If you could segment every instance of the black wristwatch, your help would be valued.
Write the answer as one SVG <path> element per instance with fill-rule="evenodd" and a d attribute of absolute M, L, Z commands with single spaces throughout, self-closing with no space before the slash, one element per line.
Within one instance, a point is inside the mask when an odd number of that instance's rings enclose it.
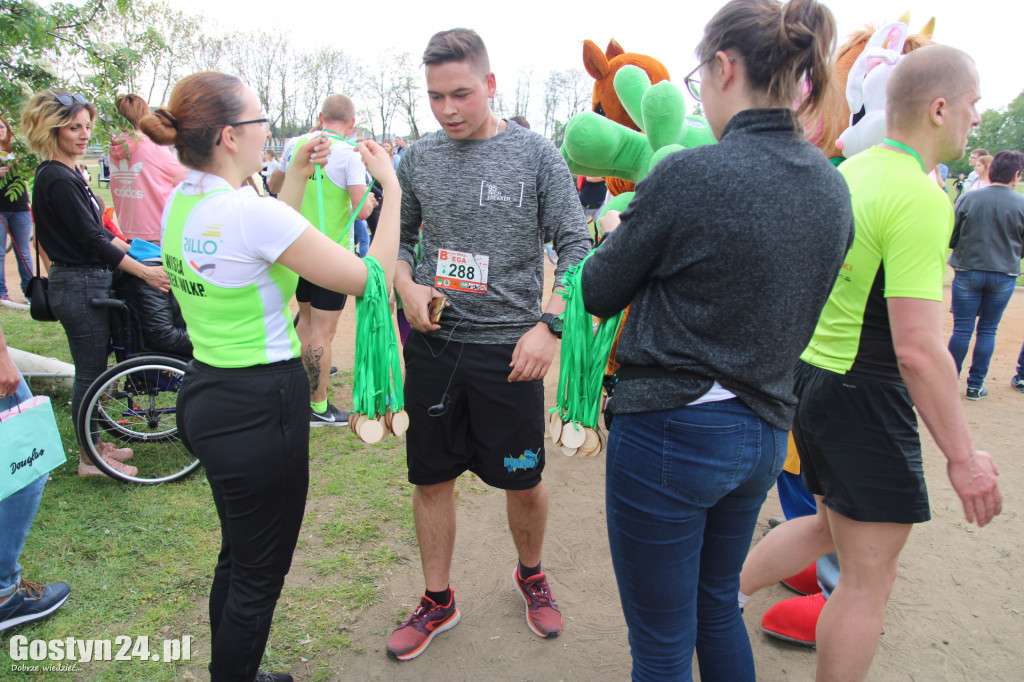
<path fill-rule="evenodd" d="M 545 313 L 540 317 L 540 322 L 546 324 L 552 334 L 557 338 L 561 339 L 562 337 L 563 326 L 561 318 L 551 313 Z"/>

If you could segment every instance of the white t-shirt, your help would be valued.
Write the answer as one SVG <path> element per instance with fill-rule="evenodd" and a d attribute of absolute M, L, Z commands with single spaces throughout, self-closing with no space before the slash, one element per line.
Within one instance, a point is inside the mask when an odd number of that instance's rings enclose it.
<path fill-rule="evenodd" d="M 221 189 L 231 191 L 218 193 L 201 202 L 190 214 L 183 233 L 184 248 L 194 269 L 200 277 L 218 285 L 230 288 L 241 287 L 256 283 L 267 274 L 271 266 L 308 226 L 309 222 L 289 205 L 272 198 L 260 197 L 249 185 L 234 190 L 228 182 L 219 176 L 191 170 L 175 191 L 192 196 Z M 171 205 L 168 201 L 161 224 L 166 225 Z"/>
<path fill-rule="evenodd" d="M 331 152 L 324 168 L 326 177 L 332 181 L 336 186 L 346 189 L 350 187 L 367 185 L 366 170 L 358 150 L 347 142 L 332 139 Z M 295 149 L 297 138 L 293 138 L 288 140 L 280 159 L 278 168 L 282 173 L 286 172 Z M 356 202 L 362 197 L 352 197 Z"/>

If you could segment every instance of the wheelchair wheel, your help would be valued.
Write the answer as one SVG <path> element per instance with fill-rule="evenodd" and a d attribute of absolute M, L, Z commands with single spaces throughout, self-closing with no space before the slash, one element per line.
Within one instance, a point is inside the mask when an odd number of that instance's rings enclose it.
<path fill-rule="evenodd" d="M 182 479 L 195 471 L 200 463 L 182 444 L 177 434 L 176 411 L 177 396 L 186 367 L 184 362 L 176 358 L 157 355 L 141 355 L 132 357 L 109 368 L 92 384 L 85 394 L 78 417 L 78 433 L 89 435 L 83 445 L 89 457 L 98 468 L 111 477 L 125 482 L 152 484 Z M 111 467 L 99 453 L 99 444 L 102 438 L 116 447 L 131 447 L 135 455 L 124 463 L 138 468 L 137 475 L 129 476 Z"/>

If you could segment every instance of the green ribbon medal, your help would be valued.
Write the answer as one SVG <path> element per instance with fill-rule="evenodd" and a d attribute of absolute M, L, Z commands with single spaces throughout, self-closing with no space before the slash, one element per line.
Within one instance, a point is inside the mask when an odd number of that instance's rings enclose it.
<path fill-rule="evenodd" d="M 581 281 L 583 267 L 593 251 L 581 263 L 569 269 L 563 279 L 564 288 L 560 292 L 567 305 L 562 317 L 563 329 L 560 356 L 560 370 L 556 400 L 558 405 L 549 411 L 548 428 L 549 437 L 569 456 L 578 453 L 595 457 L 603 447 L 603 439 L 598 428 L 598 424 L 603 396 L 603 380 L 609 357 L 621 326 L 624 313 L 601 320 L 595 329 L 593 318 L 584 308 Z"/>
<path fill-rule="evenodd" d="M 349 420 L 351 429 L 364 441 L 370 443 L 378 442 L 387 430 L 400 437 L 408 427 L 408 417 L 404 410 L 404 396 L 397 340 L 393 323 L 383 267 L 372 255 L 363 259 L 367 269 L 367 282 L 363 296 L 356 298 L 356 335 L 353 386 L 353 401 L 354 411 Z"/>

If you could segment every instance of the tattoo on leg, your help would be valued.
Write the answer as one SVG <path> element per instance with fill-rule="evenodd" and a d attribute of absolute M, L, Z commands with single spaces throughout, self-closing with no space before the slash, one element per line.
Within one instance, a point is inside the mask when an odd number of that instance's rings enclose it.
<path fill-rule="evenodd" d="M 321 369 L 320 362 L 325 349 L 321 347 L 314 349 L 311 345 L 307 345 L 304 353 L 303 360 L 309 379 L 310 389 L 311 393 L 316 391 L 320 384 Z"/>

